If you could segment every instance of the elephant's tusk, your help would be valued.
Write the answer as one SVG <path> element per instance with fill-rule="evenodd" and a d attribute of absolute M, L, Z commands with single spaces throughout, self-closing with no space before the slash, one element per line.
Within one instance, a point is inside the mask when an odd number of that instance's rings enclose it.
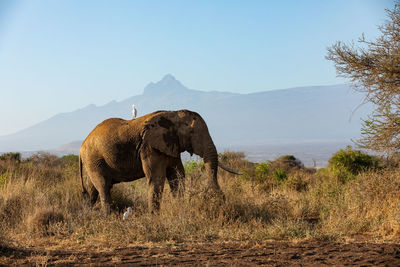
<path fill-rule="evenodd" d="M 236 170 L 231 169 L 220 162 L 218 160 L 218 163 L 219 167 L 220 167 L 225 170 L 231 173 L 239 175 L 243 175 L 243 173 L 235 171 Z"/>

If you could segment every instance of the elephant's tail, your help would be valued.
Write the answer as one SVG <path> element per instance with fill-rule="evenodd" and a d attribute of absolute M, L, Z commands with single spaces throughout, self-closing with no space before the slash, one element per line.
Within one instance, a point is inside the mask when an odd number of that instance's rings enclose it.
<path fill-rule="evenodd" d="M 83 168 L 82 159 L 80 153 L 79 154 L 79 169 L 81 184 L 82 190 L 82 194 L 85 195 L 87 194 L 87 192 L 84 186 L 83 179 Z"/>

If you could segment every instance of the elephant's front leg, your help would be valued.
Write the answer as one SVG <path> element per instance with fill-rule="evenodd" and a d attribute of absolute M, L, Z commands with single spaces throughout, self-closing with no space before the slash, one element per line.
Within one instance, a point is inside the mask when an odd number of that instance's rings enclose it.
<path fill-rule="evenodd" d="M 185 172 L 184 167 L 180 158 L 175 159 L 177 160 L 173 160 L 173 162 L 167 169 L 167 175 L 166 173 L 167 178 L 171 191 L 171 192 L 174 197 L 179 196 L 179 197 L 183 196 L 184 188 L 184 184 Z"/>
<path fill-rule="evenodd" d="M 162 196 L 165 180 L 165 171 L 164 174 L 156 175 L 152 176 L 148 181 L 148 205 L 149 209 L 151 212 L 158 211 L 160 208 L 160 202 L 162 198 Z"/>
<path fill-rule="evenodd" d="M 148 181 L 148 207 L 150 212 L 158 211 L 160 207 L 160 203 L 164 187 L 166 175 L 167 160 L 161 155 L 156 152 L 148 155 L 142 160 L 143 166 L 143 170 L 145 174 Z"/>

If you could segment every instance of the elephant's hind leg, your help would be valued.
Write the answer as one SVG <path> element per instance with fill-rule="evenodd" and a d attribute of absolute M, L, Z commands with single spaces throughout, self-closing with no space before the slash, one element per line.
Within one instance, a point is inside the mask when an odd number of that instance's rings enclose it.
<path fill-rule="evenodd" d="M 172 166 L 168 167 L 167 170 L 166 176 L 171 190 L 171 192 L 174 197 L 179 196 L 179 197 L 183 196 L 184 188 L 184 183 L 185 173 L 183 165 L 181 160 L 177 159 Z"/>
<path fill-rule="evenodd" d="M 87 182 L 86 188 L 89 196 L 89 199 L 92 206 L 96 203 L 99 194 L 97 190 L 93 184 L 89 179 Z"/>
<path fill-rule="evenodd" d="M 95 192 L 96 191 L 97 191 L 100 198 L 100 202 L 103 210 L 106 214 L 109 214 L 111 209 L 111 197 L 110 190 L 112 185 L 108 182 L 107 178 L 106 178 L 101 174 L 97 172 L 92 172 L 91 175 L 91 180 L 93 184 Z M 98 198 L 97 197 L 97 192 L 92 195 L 91 201 Z"/>

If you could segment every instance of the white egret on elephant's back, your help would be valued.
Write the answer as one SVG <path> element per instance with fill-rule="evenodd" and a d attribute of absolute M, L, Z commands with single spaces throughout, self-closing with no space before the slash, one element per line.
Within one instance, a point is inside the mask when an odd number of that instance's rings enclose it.
<path fill-rule="evenodd" d="M 134 120 L 137 116 L 137 111 L 134 104 L 132 104 L 132 113 Z"/>

